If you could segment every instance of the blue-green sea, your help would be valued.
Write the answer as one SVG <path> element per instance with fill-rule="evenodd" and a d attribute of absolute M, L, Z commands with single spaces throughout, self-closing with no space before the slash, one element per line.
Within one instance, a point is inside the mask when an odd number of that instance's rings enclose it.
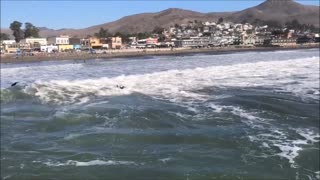
<path fill-rule="evenodd" d="M 24 180 L 96 180 L 114 179 L 145 180 L 256 179 L 276 180 L 280 179 L 311 180 L 320 179 L 319 160 L 320 147 L 319 120 L 319 49 L 304 50 L 239 52 L 222 54 L 204 53 L 169 56 L 151 56 L 111 59 L 94 59 L 85 61 L 76 61 L 66 60 L 1 64 L 1 179 Z"/>

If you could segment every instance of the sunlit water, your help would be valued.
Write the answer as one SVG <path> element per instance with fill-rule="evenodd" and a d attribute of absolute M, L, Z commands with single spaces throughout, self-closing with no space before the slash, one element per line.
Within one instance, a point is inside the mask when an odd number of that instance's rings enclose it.
<path fill-rule="evenodd" d="M 319 53 L 317 49 L 306 50 L 263 52 L 253 52 L 213 55 L 207 54 L 196 54 L 184 56 L 164 56 L 110 60 L 66 61 L 8 64 L 1 64 L 1 179 L 190 179 L 320 179 L 319 160 Z M 17 86 L 9 87 L 13 82 L 18 82 Z M 126 87 L 120 90 L 116 85 Z"/>

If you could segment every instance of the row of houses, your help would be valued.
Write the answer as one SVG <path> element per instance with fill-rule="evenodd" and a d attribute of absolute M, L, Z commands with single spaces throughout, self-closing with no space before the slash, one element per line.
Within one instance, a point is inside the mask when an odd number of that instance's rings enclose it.
<path fill-rule="evenodd" d="M 204 47 L 227 46 L 233 45 L 252 46 L 290 46 L 298 44 L 309 43 L 319 43 L 320 41 L 319 35 L 318 35 L 314 38 L 303 37 L 299 38 L 293 38 L 289 39 L 277 38 L 272 39 L 261 36 L 249 35 L 241 37 L 233 36 L 211 37 L 192 37 L 185 39 L 174 39 L 172 40 L 174 44 L 175 47 L 186 47 L 197 48 Z"/>
<path fill-rule="evenodd" d="M 169 39 L 167 37 L 165 41 L 160 42 L 157 37 L 151 37 L 144 39 L 138 39 L 135 37 L 130 37 L 131 43 L 125 47 L 136 48 L 148 48 L 171 47 L 203 47 L 226 46 L 232 45 L 253 46 L 267 45 L 284 46 L 312 42 L 319 42 L 320 40 L 319 34 L 311 35 L 307 37 L 304 35 L 292 37 L 293 32 L 289 31 L 288 37 L 274 37 L 267 33 L 265 27 L 254 28 L 252 25 L 248 24 L 241 25 L 241 24 L 232 25 L 228 24 L 216 25 L 211 25 L 214 23 L 206 23 L 204 27 L 209 27 L 213 26 L 221 30 L 230 30 L 230 28 L 234 28 L 238 31 L 243 31 L 240 33 L 233 33 L 229 34 L 227 33 L 216 35 L 214 31 L 210 36 L 197 35 L 193 36 L 181 36 Z M 41 38 L 32 38 L 32 37 L 24 39 L 17 43 L 13 40 L 7 40 L 1 41 L 1 52 L 12 53 L 19 51 L 34 51 L 51 52 L 55 51 L 59 52 L 89 49 L 120 49 L 124 47 L 121 37 L 98 38 L 94 37 L 86 38 L 71 38 L 68 36 L 57 36 L 59 37 Z"/>
<path fill-rule="evenodd" d="M 12 53 L 19 51 L 36 51 L 49 52 L 56 51 L 61 52 L 74 50 L 87 49 L 118 49 L 122 48 L 122 41 L 121 37 L 98 38 L 94 37 L 88 38 L 71 38 L 68 36 L 57 36 L 59 37 L 41 38 L 34 38 L 32 37 L 21 40 L 18 44 L 15 40 L 5 40 L 1 41 L 1 52 Z"/>
<path fill-rule="evenodd" d="M 164 30 L 162 34 L 164 35 L 166 39 L 174 39 L 176 45 L 183 47 L 194 47 L 213 46 L 236 45 L 250 46 L 257 45 L 264 45 L 268 44 L 275 45 L 284 45 L 304 43 L 311 41 L 315 42 L 319 42 L 319 35 L 311 32 L 308 29 L 304 32 L 286 28 L 280 29 L 271 28 L 266 25 L 259 25 L 255 26 L 249 23 L 217 22 L 203 22 L 194 20 L 196 21 L 190 21 L 185 24 L 176 25 Z"/>

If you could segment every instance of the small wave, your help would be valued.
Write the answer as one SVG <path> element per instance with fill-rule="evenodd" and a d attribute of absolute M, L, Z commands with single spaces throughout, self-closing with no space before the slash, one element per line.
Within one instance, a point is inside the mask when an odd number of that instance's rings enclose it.
<path fill-rule="evenodd" d="M 24 92 L 22 89 L 18 88 L 9 88 L 7 89 L 1 89 L 0 91 L 1 99 L 1 103 L 8 103 L 13 102 L 19 100 L 25 100 L 34 98 L 35 97 L 31 94 Z"/>
<path fill-rule="evenodd" d="M 98 160 L 86 161 L 88 162 L 81 161 L 69 160 L 65 162 L 50 162 L 52 161 L 45 162 L 37 161 L 33 161 L 34 163 L 38 163 L 40 162 L 45 165 L 53 167 L 64 166 L 102 166 L 119 165 L 136 165 L 136 163 L 129 161 L 121 161 L 107 160 L 109 161 Z"/>

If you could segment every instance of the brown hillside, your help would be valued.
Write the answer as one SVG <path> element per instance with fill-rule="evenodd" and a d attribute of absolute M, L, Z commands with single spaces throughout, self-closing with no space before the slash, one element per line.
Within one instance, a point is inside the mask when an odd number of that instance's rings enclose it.
<path fill-rule="evenodd" d="M 206 21 L 217 21 L 218 18 L 222 17 L 227 20 L 237 23 L 241 23 L 244 19 L 248 22 L 252 22 L 256 19 L 267 20 L 275 20 L 281 23 L 285 23 L 285 22 L 296 18 L 301 23 L 308 24 L 312 24 L 319 27 L 319 6 L 309 6 L 300 4 L 291 0 L 267 0 L 259 5 L 251 8 L 236 12 L 205 13 L 203 13 L 187 10 L 172 8 L 160 12 L 152 13 L 145 13 L 127 16 L 115 21 L 82 29 L 64 29 L 56 30 L 45 28 L 40 28 L 40 35 L 43 37 L 47 37 L 65 34 L 72 36 L 84 37 L 88 35 L 92 35 L 97 32 L 102 28 L 108 29 L 111 33 L 120 32 L 130 33 L 147 32 L 152 31 L 156 26 L 167 27 L 172 26 L 177 23 L 178 24 L 186 23 L 189 21 L 199 20 Z M 11 30 L 2 29 L 1 32 L 7 32 Z"/>

